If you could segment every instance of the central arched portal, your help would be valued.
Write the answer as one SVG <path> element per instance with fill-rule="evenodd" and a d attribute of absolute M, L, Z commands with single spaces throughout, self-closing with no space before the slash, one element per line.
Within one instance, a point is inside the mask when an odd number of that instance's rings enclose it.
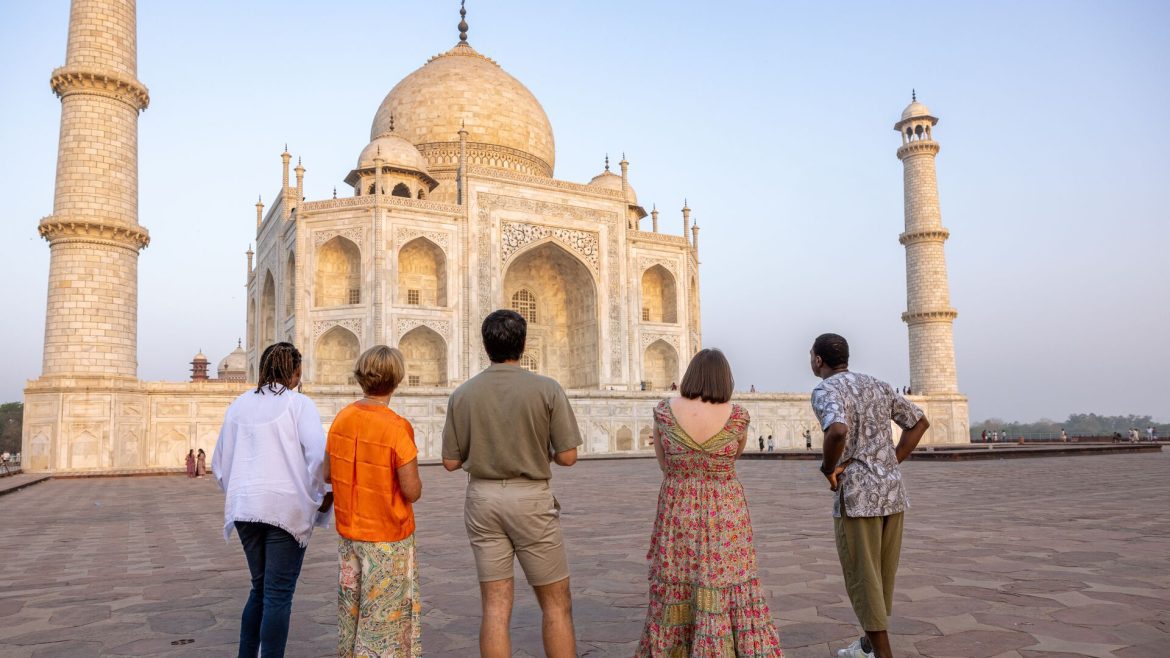
<path fill-rule="evenodd" d="M 596 286 L 591 272 L 582 262 L 556 243 L 545 242 L 521 254 L 508 267 L 504 277 L 503 306 L 511 309 L 515 303 L 522 304 L 517 310 L 528 319 L 528 350 L 540 352 L 532 355 L 540 373 L 551 377 L 567 388 L 595 388 L 599 386 L 599 329 Z"/>

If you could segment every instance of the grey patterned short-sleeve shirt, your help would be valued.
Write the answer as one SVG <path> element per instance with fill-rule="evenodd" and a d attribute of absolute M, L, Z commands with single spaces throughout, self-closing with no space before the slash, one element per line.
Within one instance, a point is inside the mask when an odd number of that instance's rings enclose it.
<path fill-rule="evenodd" d="M 813 409 L 824 431 L 834 423 L 842 423 L 848 427 L 846 445 L 840 461 L 853 460 L 838 478 L 840 495 L 835 496 L 834 517 L 841 516 L 840 502 L 844 498 L 846 517 L 868 517 L 885 516 L 902 512 L 910 506 L 896 457 L 891 427 L 891 420 L 905 430 L 913 426 L 924 416 L 921 409 L 907 400 L 889 384 L 867 375 L 846 371 L 824 379 L 813 391 L 811 400 Z"/>

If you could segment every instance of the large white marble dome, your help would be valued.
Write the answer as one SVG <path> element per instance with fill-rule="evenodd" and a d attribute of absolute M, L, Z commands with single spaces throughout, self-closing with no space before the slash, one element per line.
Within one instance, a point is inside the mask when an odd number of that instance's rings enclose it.
<path fill-rule="evenodd" d="M 551 124 L 542 106 L 528 89 L 491 59 L 481 54 L 464 41 L 432 58 L 423 66 L 402 79 L 387 95 L 376 113 L 371 129 L 371 140 L 388 131 L 393 117 L 394 132 L 417 146 L 432 166 L 450 165 L 450 146 L 458 144 L 460 128 L 466 129 L 468 144 L 492 147 L 486 158 L 482 152 L 472 159 L 484 166 L 552 177 L 555 161 L 555 143 Z"/>

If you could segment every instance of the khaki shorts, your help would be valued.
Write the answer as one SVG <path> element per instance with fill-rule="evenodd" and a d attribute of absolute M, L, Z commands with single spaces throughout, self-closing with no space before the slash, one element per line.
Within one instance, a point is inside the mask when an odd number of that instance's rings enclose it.
<path fill-rule="evenodd" d="M 530 586 L 547 585 L 569 577 L 565 548 L 559 523 L 560 509 L 547 480 L 510 479 L 506 480 L 490 480 L 470 478 L 466 492 L 465 507 L 465 525 L 474 556 L 479 582 L 486 582 L 513 578 L 514 558 L 518 558 Z"/>

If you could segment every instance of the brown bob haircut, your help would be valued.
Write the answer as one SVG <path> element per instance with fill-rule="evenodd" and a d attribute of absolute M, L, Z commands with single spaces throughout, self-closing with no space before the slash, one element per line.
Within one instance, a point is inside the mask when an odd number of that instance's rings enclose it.
<path fill-rule="evenodd" d="M 687 399 L 699 398 L 703 402 L 722 404 L 730 401 L 734 390 L 734 380 L 729 363 L 722 351 L 718 349 L 702 349 L 693 357 L 683 377 L 680 388 L 680 394 Z"/>
<path fill-rule="evenodd" d="M 357 359 L 354 369 L 354 377 L 366 395 L 391 395 L 405 377 L 405 364 L 403 355 L 398 349 L 382 345 L 376 345 L 365 352 Z"/>

